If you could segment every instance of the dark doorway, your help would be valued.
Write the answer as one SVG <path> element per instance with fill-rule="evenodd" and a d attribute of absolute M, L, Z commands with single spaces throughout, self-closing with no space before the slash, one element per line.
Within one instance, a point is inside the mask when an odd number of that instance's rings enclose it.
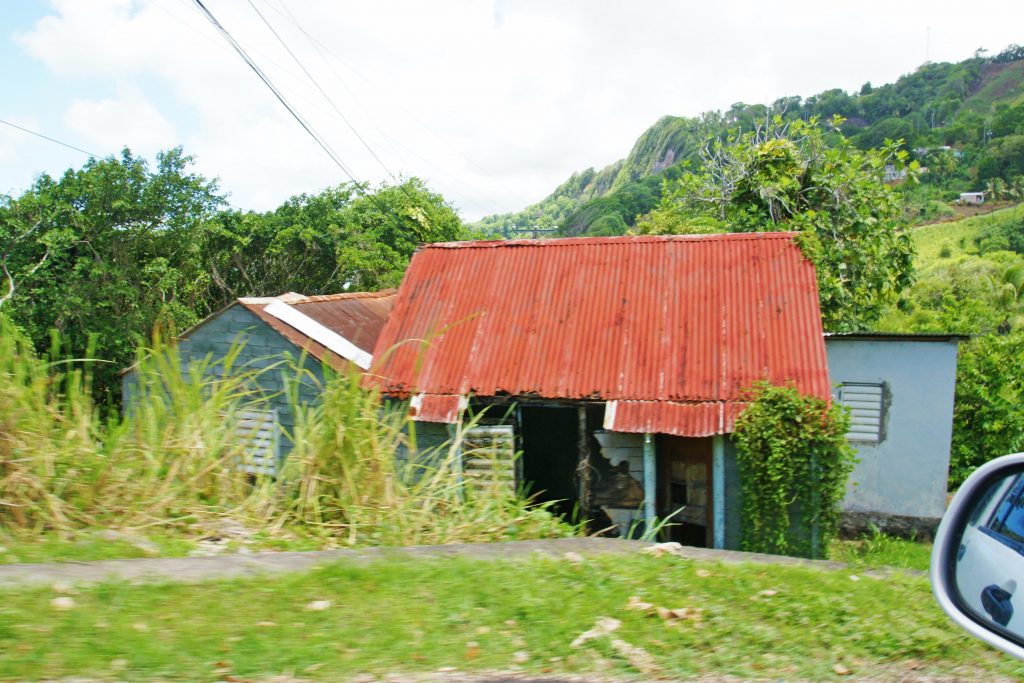
<path fill-rule="evenodd" d="M 686 438 L 662 435 L 657 439 L 657 516 L 663 519 L 671 516 L 671 525 L 665 529 L 669 539 L 689 546 L 708 547 L 712 546 L 712 505 L 711 472 L 712 440 L 708 438 Z"/>
<path fill-rule="evenodd" d="M 578 457 L 577 435 L 579 426 L 577 408 L 521 406 L 520 411 L 520 425 L 522 441 L 522 471 L 527 494 L 542 502 L 556 501 L 554 508 L 556 512 L 569 517 L 574 513 L 578 499 L 576 475 Z"/>

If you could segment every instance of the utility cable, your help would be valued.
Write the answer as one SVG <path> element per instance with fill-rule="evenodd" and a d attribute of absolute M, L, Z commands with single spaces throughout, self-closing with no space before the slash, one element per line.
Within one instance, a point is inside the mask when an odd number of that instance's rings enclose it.
<path fill-rule="evenodd" d="M 357 130 L 315 78 L 305 66 L 273 26 L 255 5 L 253 0 L 247 2 L 254 11 L 315 87 L 357 138 L 378 163 L 388 176 L 398 185 L 398 180 L 382 160 Z"/>
<path fill-rule="evenodd" d="M 395 110 L 404 113 L 407 117 L 429 133 L 451 151 L 464 160 L 471 166 L 494 182 L 501 182 L 490 173 L 462 152 L 416 116 L 399 100 L 365 76 L 331 50 L 328 46 L 311 35 L 299 22 L 283 0 L 277 1 L 288 15 L 287 19 L 300 31 L 304 34 L 328 65 L 332 72 L 346 90 L 356 99 L 355 96 L 327 60 L 320 48 L 373 88 L 380 92 L 393 101 L 395 105 Z M 508 207 L 492 198 L 485 195 L 481 195 L 485 199 L 491 202 L 508 213 L 514 213 Z M 427 163 L 459 182 L 457 178 L 439 168 L 434 164 L 428 161 Z M 285 14 L 268 1 L 268 5 L 284 18 Z M 516 196 L 525 206 L 530 205 L 523 198 Z M 378 129 L 382 136 L 388 137 Z"/>
<path fill-rule="evenodd" d="M 274 95 L 277 99 L 300 125 L 317 143 L 331 159 L 345 174 L 359 191 L 385 215 L 391 219 L 397 229 L 401 230 L 401 225 L 395 213 L 383 206 L 373 194 L 367 191 L 366 185 L 358 180 L 331 147 L 295 109 L 231 34 L 216 18 L 201 0 L 193 0 L 204 15 Z"/>
<path fill-rule="evenodd" d="M 0 119 L 1 123 L 29 134 L 43 139 L 84 154 L 91 157 L 100 158 L 100 155 L 88 151 L 37 132 L 31 130 L 10 122 Z"/>

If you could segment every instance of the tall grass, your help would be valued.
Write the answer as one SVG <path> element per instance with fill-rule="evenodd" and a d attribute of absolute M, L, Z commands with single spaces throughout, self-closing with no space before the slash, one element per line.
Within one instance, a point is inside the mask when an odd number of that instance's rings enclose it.
<path fill-rule="evenodd" d="M 100 410 L 91 397 L 87 362 L 49 362 L 39 357 L 14 327 L 0 317 L 0 527 L 26 531 L 53 530 L 59 532 L 99 525 L 145 526 L 242 508 L 255 492 L 235 464 L 246 458 L 246 444 L 235 439 L 233 414 L 259 398 L 252 388 L 253 372 L 232 372 L 234 353 L 219 361 L 224 376 L 212 375 L 212 361 L 197 364 L 183 374 L 175 348 L 160 348 L 140 359 L 131 411 L 125 417 Z"/>
<path fill-rule="evenodd" d="M 40 359 L 19 332 L 0 316 L 0 531 L 19 533 L 68 532 L 93 527 L 136 528 L 157 525 L 185 529 L 191 522 L 228 517 L 255 531 L 309 533 L 349 545 L 399 545 L 563 536 L 577 532 L 543 507 L 534 505 L 498 486 L 476 495 L 464 489 L 460 476 L 461 427 L 449 442 L 428 451 L 418 451 L 404 410 L 385 410 L 377 392 L 361 387 L 360 375 L 328 373 L 318 402 L 304 405 L 298 400 L 300 384 L 313 379 L 300 362 L 250 370 L 237 364 L 241 345 L 220 359 L 183 364 L 175 348 L 159 345 L 140 354 L 123 414 L 103 414 L 90 395 L 88 364 Z M 297 425 L 288 437 L 295 445 L 276 481 L 254 478 L 244 470 L 250 445 L 236 435 L 239 418 L 269 398 L 258 389 L 260 372 L 285 372 Z M 400 450 L 417 455 L 402 462 L 395 457 Z"/>
<path fill-rule="evenodd" d="M 433 448 L 419 449 L 405 409 L 382 410 L 379 393 L 362 388 L 359 373 L 334 376 L 324 389 L 321 403 L 296 407 L 295 446 L 283 472 L 285 485 L 292 489 L 289 506 L 280 519 L 285 523 L 296 523 L 323 530 L 351 545 L 367 543 L 386 545 L 438 544 L 462 541 L 488 541 L 573 535 L 577 529 L 562 522 L 544 505 L 532 505 L 499 481 L 475 487 L 463 486 L 461 471 L 463 434 L 480 416 L 458 427 L 450 440 Z M 410 454 L 406 461 L 394 457 L 400 451 Z"/>

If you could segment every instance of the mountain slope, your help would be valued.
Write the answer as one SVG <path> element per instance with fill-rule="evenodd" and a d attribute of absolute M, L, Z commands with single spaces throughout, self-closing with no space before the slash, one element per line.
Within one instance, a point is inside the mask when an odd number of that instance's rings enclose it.
<path fill-rule="evenodd" d="M 989 148 L 996 139 L 1024 136 L 1024 47 L 1012 46 L 991 58 L 976 56 L 959 63 L 927 63 L 893 83 L 875 87 L 867 82 L 856 94 L 833 88 L 808 98 L 790 97 L 777 100 L 770 105 L 738 103 L 725 112 L 709 112 L 695 118 L 664 116 L 638 138 L 628 156 L 600 170 L 590 169 L 576 173 L 543 200 L 519 212 L 486 217 L 471 227 L 486 233 L 498 234 L 519 228 L 558 228 L 561 234 L 621 234 L 633 224 L 637 216 L 651 210 L 660 199 L 663 178 L 680 175 L 684 162 L 698 162 L 700 149 L 707 141 L 733 130 L 746 130 L 770 115 L 805 118 L 817 116 L 827 119 L 838 113 L 847 120 L 843 131 L 861 148 L 877 147 L 885 139 L 903 139 L 908 149 L 950 146 L 958 149 L 959 158 L 976 170 L 963 169 L 956 182 L 977 178 L 976 165 L 981 161 L 982 174 L 997 175 L 1021 165 L 1001 158 L 985 164 L 985 154 L 1015 154 L 1020 145 L 1006 144 Z"/>

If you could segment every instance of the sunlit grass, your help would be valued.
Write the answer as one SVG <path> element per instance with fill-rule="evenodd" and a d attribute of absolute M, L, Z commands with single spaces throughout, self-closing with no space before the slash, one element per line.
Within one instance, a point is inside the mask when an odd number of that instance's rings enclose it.
<path fill-rule="evenodd" d="M 859 567 L 875 568 L 880 567 L 892 567 L 927 571 L 929 568 L 932 543 L 894 537 L 876 530 L 860 539 L 834 541 L 830 549 L 829 558 L 836 561 L 847 562 Z"/>
<path fill-rule="evenodd" d="M 870 678 L 954 673 L 971 681 L 1024 675 L 1021 665 L 965 635 L 940 612 L 924 579 L 896 574 L 883 580 L 859 576 L 854 572 L 765 565 L 722 565 L 636 555 L 582 561 L 531 559 L 501 562 L 446 559 L 412 562 L 382 561 L 363 566 L 339 564 L 303 574 L 193 585 L 135 585 L 112 583 L 74 590 L 66 587 L 4 591 L 0 603 L 0 678 L 118 677 L 131 680 L 165 679 L 202 680 L 291 674 L 329 681 L 361 672 L 378 674 L 435 670 L 442 666 L 469 670 L 522 668 L 531 672 L 610 672 L 688 677 L 710 674 L 752 678 L 824 680 L 835 677 L 837 669 Z M 671 622 L 627 608 L 633 596 L 656 607 L 701 609 L 700 617 Z M 622 621 L 618 630 L 575 649 L 569 644 L 601 616 Z M 653 671 L 612 642 L 613 637 L 645 651 L 654 663 Z"/>

